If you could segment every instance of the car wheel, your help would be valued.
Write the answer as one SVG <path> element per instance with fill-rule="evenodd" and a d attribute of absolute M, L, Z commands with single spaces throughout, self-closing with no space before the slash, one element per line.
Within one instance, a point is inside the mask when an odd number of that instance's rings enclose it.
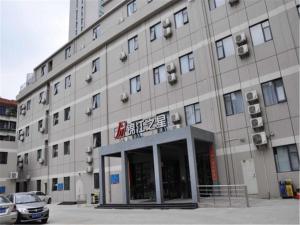
<path fill-rule="evenodd" d="M 50 204 L 51 204 L 51 198 L 49 198 L 47 203 Z"/>
<path fill-rule="evenodd" d="M 21 215 L 18 213 L 16 222 L 14 223 L 16 224 L 20 224 L 21 219 Z"/>
<path fill-rule="evenodd" d="M 44 219 L 42 219 L 41 222 L 42 224 L 46 224 L 48 222 L 48 218 Z"/>

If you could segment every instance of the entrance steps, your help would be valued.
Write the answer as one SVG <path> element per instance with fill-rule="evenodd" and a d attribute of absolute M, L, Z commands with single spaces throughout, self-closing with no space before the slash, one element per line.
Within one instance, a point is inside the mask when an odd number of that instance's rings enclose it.
<path fill-rule="evenodd" d="M 99 205 L 95 208 L 104 209 L 194 209 L 198 208 L 198 204 L 196 203 L 164 203 L 160 204 L 152 203 L 142 203 L 138 204 L 109 204 Z"/>

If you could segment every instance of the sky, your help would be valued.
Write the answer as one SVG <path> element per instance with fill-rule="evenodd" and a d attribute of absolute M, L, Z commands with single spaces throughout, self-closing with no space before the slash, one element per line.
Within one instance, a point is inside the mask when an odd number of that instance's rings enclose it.
<path fill-rule="evenodd" d="M 26 73 L 32 73 L 34 68 L 68 41 L 69 11 L 69 0 L 0 0 L 0 97 L 14 99 L 18 93 L 22 84 L 26 82 Z"/>

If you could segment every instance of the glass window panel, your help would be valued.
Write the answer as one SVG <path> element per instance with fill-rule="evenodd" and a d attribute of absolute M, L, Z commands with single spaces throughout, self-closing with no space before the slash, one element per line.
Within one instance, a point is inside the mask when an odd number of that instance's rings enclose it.
<path fill-rule="evenodd" d="M 181 10 L 180 12 L 179 12 L 175 14 L 175 18 L 176 28 L 182 27 L 184 25 L 183 14 Z"/>
<path fill-rule="evenodd" d="M 275 91 L 274 86 L 272 82 L 268 82 L 263 84 L 262 85 L 263 94 L 265 103 L 266 107 L 267 106 L 279 103 L 277 101 L 277 100 Z"/>
<path fill-rule="evenodd" d="M 295 170 L 299 170 L 299 157 L 296 145 L 290 145 L 289 148 L 290 157 L 292 170 L 295 171 Z"/>
<path fill-rule="evenodd" d="M 141 89 L 140 76 L 137 76 L 136 79 L 136 89 L 138 93 Z"/>
<path fill-rule="evenodd" d="M 215 3 L 216 7 L 219 7 L 225 4 L 225 0 L 215 0 Z"/>
<path fill-rule="evenodd" d="M 207 0 L 209 1 L 209 6 L 211 11 L 212 10 L 216 8 L 215 4 L 215 0 Z"/>
<path fill-rule="evenodd" d="M 200 105 L 199 103 L 198 103 L 193 106 L 195 106 L 194 110 L 195 108 L 195 121 L 196 123 L 200 123 L 201 122 L 201 118 Z"/>
<path fill-rule="evenodd" d="M 280 79 L 281 80 L 276 80 L 275 82 L 277 97 L 279 99 L 276 99 L 280 102 L 285 101 L 286 99 L 285 93 L 283 85 L 283 81 Z"/>
<path fill-rule="evenodd" d="M 240 91 L 236 92 L 235 92 L 231 94 L 232 105 L 234 114 L 236 114 L 244 112 L 243 100 L 242 95 Z"/>
<path fill-rule="evenodd" d="M 162 28 L 161 23 L 160 23 L 156 25 L 155 28 L 155 32 L 156 38 L 161 38 L 162 36 Z"/>
<path fill-rule="evenodd" d="M 218 60 L 219 59 L 221 59 L 225 57 L 224 53 L 223 46 L 219 46 L 221 47 L 217 47 Z"/>
<path fill-rule="evenodd" d="M 186 106 L 185 109 L 186 121 L 187 125 L 190 125 L 195 124 L 194 108 L 194 106 L 192 105 L 188 106 Z"/>
<path fill-rule="evenodd" d="M 188 13 L 187 9 L 184 9 L 183 12 L 183 22 L 184 24 L 188 23 Z"/>
<path fill-rule="evenodd" d="M 150 40 L 152 41 L 156 39 L 155 34 L 155 27 L 151 27 L 150 30 Z"/>
<path fill-rule="evenodd" d="M 231 36 L 229 37 L 228 37 L 224 39 L 223 38 L 223 43 L 225 55 L 225 57 L 231 56 L 231 55 L 235 54 L 234 44 L 233 43 L 232 36 Z"/>
<path fill-rule="evenodd" d="M 159 76 L 159 72 L 158 68 L 155 68 L 154 71 L 154 83 L 155 85 L 160 83 Z"/>
<path fill-rule="evenodd" d="M 284 172 L 291 171 L 291 169 L 289 159 L 287 148 L 284 146 L 282 147 L 278 147 L 276 148 L 277 152 L 277 166 L 278 172 Z"/>
<path fill-rule="evenodd" d="M 262 30 L 261 24 L 258 24 L 250 28 L 250 30 L 252 38 L 253 45 L 256 46 L 265 42 L 264 37 Z"/>
<path fill-rule="evenodd" d="M 224 95 L 224 101 L 226 113 L 226 115 L 232 115 L 233 113 L 233 111 L 231 103 L 231 98 L 230 94 L 226 94 L 228 95 Z"/>
<path fill-rule="evenodd" d="M 189 71 L 189 65 L 188 56 L 184 56 L 180 58 L 181 73 L 184 74 L 184 73 L 188 73 Z"/>
<path fill-rule="evenodd" d="M 194 60 L 193 53 L 189 54 L 189 67 L 190 71 L 193 70 L 194 70 Z"/>

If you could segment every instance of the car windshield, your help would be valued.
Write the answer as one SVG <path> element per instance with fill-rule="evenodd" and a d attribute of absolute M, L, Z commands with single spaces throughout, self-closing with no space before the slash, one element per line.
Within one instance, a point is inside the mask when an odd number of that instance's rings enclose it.
<path fill-rule="evenodd" d="M 27 203 L 40 202 L 41 200 L 34 194 L 20 194 L 16 195 L 16 204 L 23 204 Z"/>
<path fill-rule="evenodd" d="M 10 203 L 10 202 L 6 197 L 2 196 L 0 196 L 0 204 L 3 203 Z"/>

